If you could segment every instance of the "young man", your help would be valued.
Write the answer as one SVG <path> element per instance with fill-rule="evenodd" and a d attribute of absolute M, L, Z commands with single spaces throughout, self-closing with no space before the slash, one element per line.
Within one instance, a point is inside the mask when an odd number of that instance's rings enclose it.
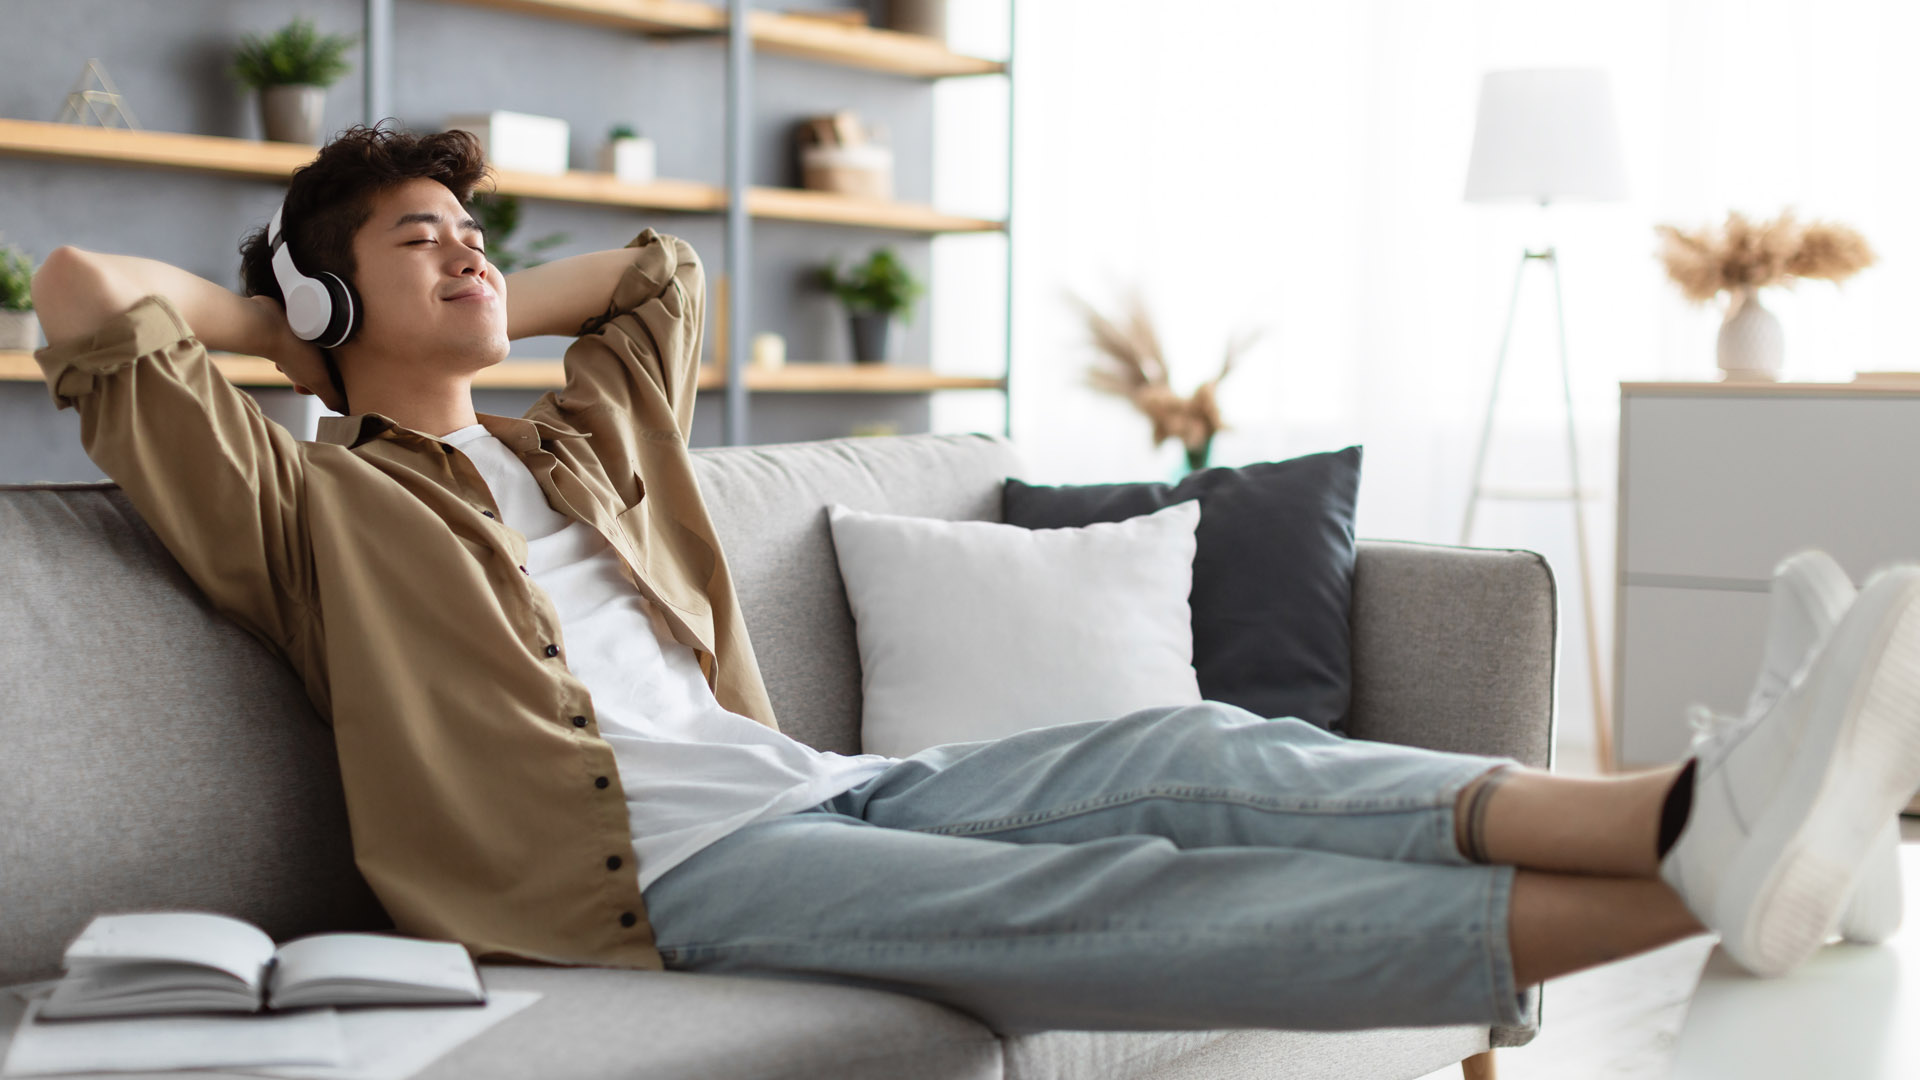
<path fill-rule="evenodd" d="M 626 246 L 501 276 L 465 206 L 486 167 L 470 136 L 355 128 L 292 177 L 279 237 L 255 233 L 242 247 L 246 298 L 156 261 L 59 248 L 34 277 L 33 296 L 52 345 L 36 353 L 58 405 L 80 410 L 84 443 L 216 606 L 286 658 L 335 732 L 358 866 L 402 931 L 463 942 L 475 954 L 577 964 L 762 973 L 890 987 L 967 1008 L 1001 1030 L 1261 1026 L 1316 1029 L 1518 1022 L 1525 987 L 1711 929 L 1756 973 L 1790 971 L 1842 923 L 1863 940 L 1890 932 L 1887 827 L 1920 779 L 1920 568 L 1883 572 L 1856 599 L 1795 563 L 1782 568 L 1769 659 L 1747 717 L 1704 736 L 1698 756 L 1678 766 L 1607 780 L 1568 779 L 1494 759 L 1351 740 L 1218 704 L 1164 708 L 892 758 L 820 753 L 779 733 L 687 450 L 705 310 L 702 268 L 688 244 L 647 229 Z M 474 413 L 470 383 L 522 336 L 572 334 L 564 385 L 517 418 Z M 337 411 L 309 444 L 268 420 L 209 364 L 208 349 L 264 354 Z M 327 353 L 289 326 L 275 253 L 352 285 Z"/>

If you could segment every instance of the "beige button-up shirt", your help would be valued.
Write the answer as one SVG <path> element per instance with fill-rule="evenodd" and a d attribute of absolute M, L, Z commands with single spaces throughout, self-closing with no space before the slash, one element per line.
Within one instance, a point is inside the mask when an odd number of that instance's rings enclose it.
<path fill-rule="evenodd" d="M 102 326 L 91 342 L 73 341 L 36 352 L 57 406 L 78 409 L 86 452 L 117 483 L 213 605 L 286 658 L 335 736 L 357 865 L 402 932 L 463 942 L 475 955 L 642 968 L 661 967 L 638 887 L 625 800 L 610 745 L 599 736 L 587 687 L 571 674 L 557 611 L 525 571 L 526 539 L 501 523 L 489 489 L 469 459 L 450 445 L 377 414 L 323 418 L 317 442 L 298 441 L 223 377 L 167 298 L 152 294 Z M 630 580 L 664 615 L 676 640 L 692 648 L 721 706 L 776 728 L 723 554 L 697 488 L 687 444 L 699 370 L 705 298 L 702 266 L 688 243 L 647 229 L 626 246 L 635 250 L 606 314 L 565 351 L 565 388 L 545 395 L 520 418 L 478 414 L 479 421 L 525 462 L 553 509 L 600 532 L 621 556 Z"/>

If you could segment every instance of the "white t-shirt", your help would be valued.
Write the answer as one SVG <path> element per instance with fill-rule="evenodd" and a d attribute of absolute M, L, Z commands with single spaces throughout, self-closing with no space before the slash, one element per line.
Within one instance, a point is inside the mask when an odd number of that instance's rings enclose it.
<path fill-rule="evenodd" d="M 692 648 L 675 641 L 662 615 L 624 576 L 620 555 L 598 532 L 553 510 L 529 469 L 508 447 L 477 424 L 443 436 L 471 459 L 495 498 L 502 523 L 527 538 L 527 569 L 536 586 L 547 591 L 560 619 L 568 667 L 589 689 L 601 736 L 611 744 L 625 794 L 641 889 L 699 850 L 746 824 L 813 806 L 881 772 L 897 759 L 876 755 L 847 756 L 818 750 L 718 704 Z"/>

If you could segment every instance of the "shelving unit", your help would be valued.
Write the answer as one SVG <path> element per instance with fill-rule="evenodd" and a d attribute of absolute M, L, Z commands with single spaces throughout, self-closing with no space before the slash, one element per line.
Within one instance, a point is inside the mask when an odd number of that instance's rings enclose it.
<path fill-rule="evenodd" d="M 909 394 L 956 389 L 1001 391 L 1010 434 L 1011 242 L 1009 222 L 952 214 L 918 203 L 862 199 L 815 191 L 751 185 L 746 117 L 752 100 L 752 56 L 756 50 L 842 67 L 916 79 L 993 75 L 1009 78 L 1008 147 L 1012 147 L 1011 40 L 1006 62 L 956 53 L 935 39 L 819 18 L 749 10 L 745 0 L 730 0 L 723 6 L 684 0 L 438 0 L 668 39 L 725 36 L 727 49 L 727 180 L 724 186 L 669 178 L 642 185 L 622 183 L 609 173 L 577 171 L 554 175 L 494 170 L 495 191 L 532 199 L 681 213 L 726 215 L 725 302 L 716 305 L 715 342 L 743 343 L 751 339 L 751 221 L 785 221 L 830 228 L 865 228 L 932 237 L 945 234 L 998 233 L 1006 240 L 1007 363 L 1000 377 L 946 376 L 917 365 L 794 364 L 768 371 L 745 364 L 744 349 L 727 346 L 721 364 L 703 368 L 700 387 L 725 394 L 724 443 L 747 442 L 749 393 L 850 393 Z M 112 167 L 155 168 L 283 181 L 313 158 L 316 149 L 305 145 L 158 131 L 138 131 L 0 118 L 0 156 L 79 162 Z M 392 84 L 394 0 L 364 0 L 366 124 L 393 114 L 388 89 Z M 483 373 L 474 386 L 488 389 L 552 389 L 562 384 L 559 360 L 516 360 Z M 237 384 L 286 387 L 287 381 L 262 357 L 216 356 L 216 365 Z M 0 381 L 41 379 L 30 352 L 0 353 Z M 1009 151 L 1008 203 L 1011 207 L 1011 155 Z"/>
<path fill-rule="evenodd" d="M 805 393 L 900 393 L 945 390 L 1004 389 L 1004 380 L 991 377 L 943 375 L 921 367 L 894 365 L 851 365 L 819 363 L 793 365 L 775 369 L 747 368 L 747 386 L 751 391 Z M 564 370 L 561 360 L 518 360 L 488 368 L 475 376 L 474 389 L 557 390 L 564 384 Z M 214 353 L 210 359 L 228 380 L 239 386 L 286 388 L 292 383 L 267 358 L 240 354 Z M 0 381 L 45 381 L 31 351 L 0 350 Z M 718 390 L 727 386 L 727 372 L 716 365 L 704 365 L 699 376 L 699 389 Z"/>
<path fill-rule="evenodd" d="M 125 166 L 167 168 L 283 181 L 314 157 L 313 148 L 295 144 L 162 132 L 138 131 L 0 118 L 0 155 Z M 1003 222 L 942 213 L 929 206 L 858 198 L 798 189 L 756 187 L 748 189 L 748 213 L 759 218 L 878 228 L 930 234 L 1001 231 Z M 573 170 L 561 176 L 495 169 L 496 191 L 523 197 L 597 205 L 693 213 L 726 211 L 729 200 L 725 188 L 691 181 L 665 179 L 642 185 L 623 183 L 609 173 Z"/>
<path fill-rule="evenodd" d="M 865 26 L 848 26 L 831 20 L 768 12 L 752 12 L 747 19 L 749 40 L 756 49 L 840 66 L 922 78 L 1006 73 L 1006 63 L 957 53 L 928 38 Z M 663 37 L 727 33 L 733 22 L 727 9 L 681 0 L 441 0 Z"/>

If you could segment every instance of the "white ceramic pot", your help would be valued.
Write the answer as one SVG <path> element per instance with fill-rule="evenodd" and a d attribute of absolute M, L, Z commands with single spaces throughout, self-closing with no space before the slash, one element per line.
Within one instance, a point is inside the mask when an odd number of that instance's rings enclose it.
<path fill-rule="evenodd" d="M 1718 363 L 1727 381 L 1776 381 L 1783 367 L 1784 335 L 1779 319 L 1760 305 L 1755 288 L 1744 287 L 1736 293 L 1719 333 L 1717 349 Z"/>
<path fill-rule="evenodd" d="M 260 94 L 262 128 L 265 140 L 317 146 L 321 143 L 325 88 L 313 85 L 281 85 L 264 88 Z"/>
<path fill-rule="evenodd" d="M 36 313 L 30 310 L 22 311 L 6 309 L 0 311 L 0 350 L 14 350 L 31 351 L 40 348 L 40 328 Z"/>
<path fill-rule="evenodd" d="M 656 152 L 654 142 L 649 139 L 636 137 L 611 140 L 602 147 L 600 166 L 601 171 L 612 173 L 620 182 L 634 184 L 648 184 L 656 180 Z"/>

